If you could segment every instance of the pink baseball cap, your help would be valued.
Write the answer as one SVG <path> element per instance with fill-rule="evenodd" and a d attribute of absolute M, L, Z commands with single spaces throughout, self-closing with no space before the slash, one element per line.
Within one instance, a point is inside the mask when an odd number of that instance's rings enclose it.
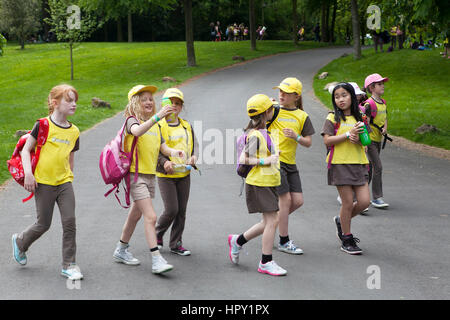
<path fill-rule="evenodd" d="M 379 74 L 375 73 L 366 77 L 364 84 L 364 88 L 366 88 L 371 84 L 377 82 L 381 82 L 381 81 L 385 82 L 389 81 L 389 78 L 384 78 Z"/>

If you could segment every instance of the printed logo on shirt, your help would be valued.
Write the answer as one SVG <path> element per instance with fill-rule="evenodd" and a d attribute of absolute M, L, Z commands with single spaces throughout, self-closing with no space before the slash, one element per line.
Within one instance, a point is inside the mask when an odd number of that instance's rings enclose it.
<path fill-rule="evenodd" d="M 65 140 L 59 139 L 54 137 L 54 138 L 51 139 L 52 142 L 61 143 L 63 143 L 69 145 L 70 143 L 70 141 L 69 140 Z"/>
<path fill-rule="evenodd" d="M 157 136 L 157 133 L 149 131 L 148 130 L 145 134 L 153 136 Z"/>
<path fill-rule="evenodd" d="M 297 122 L 297 120 L 288 118 L 278 118 L 278 121 L 283 122 L 295 122 L 293 123 Z"/>
<path fill-rule="evenodd" d="M 178 140 L 183 138 L 186 136 L 180 135 L 176 136 L 169 136 L 168 139 L 171 140 Z"/>

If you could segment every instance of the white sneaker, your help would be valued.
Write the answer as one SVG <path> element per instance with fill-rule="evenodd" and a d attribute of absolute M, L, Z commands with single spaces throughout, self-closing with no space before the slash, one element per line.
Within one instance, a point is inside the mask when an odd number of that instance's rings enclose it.
<path fill-rule="evenodd" d="M 152 273 L 159 274 L 166 272 L 167 272 L 173 269 L 173 266 L 167 263 L 167 262 L 160 254 L 158 255 L 152 256 Z"/>
<path fill-rule="evenodd" d="M 140 261 L 136 258 L 128 251 L 129 245 L 130 244 L 125 244 L 118 242 L 118 243 L 114 252 L 113 257 L 114 258 L 116 262 L 123 263 L 127 265 L 139 265 Z"/>
<path fill-rule="evenodd" d="M 268 262 L 265 264 L 259 263 L 258 272 L 268 274 L 274 276 L 283 276 L 287 274 L 287 271 L 276 264 L 276 262 L 272 260 L 273 261 Z"/>
<path fill-rule="evenodd" d="M 83 278 L 83 276 L 81 272 L 79 267 L 75 264 L 71 264 L 67 269 L 62 269 L 61 274 L 62 276 L 66 277 L 70 280 L 82 280 Z"/>
<path fill-rule="evenodd" d="M 278 250 L 286 253 L 298 255 L 303 254 L 303 250 L 302 249 L 295 246 L 292 240 L 289 240 L 288 242 L 283 245 L 279 244 L 278 245 Z"/>
<path fill-rule="evenodd" d="M 383 199 L 383 198 L 379 197 L 381 198 L 374 199 L 376 200 L 371 201 L 372 206 L 374 206 L 376 208 L 386 208 L 390 205 L 386 203 L 385 203 Z"/>
<path fill-rule="evenodd" d="M 236 242 L 239 236 L 240 235 L 229 235 L 228 238 L 229 252 L 229 256 L 232 263 L 237 264 L 238 264 L 239 260 L 239 254 L 242 247 L 237 244 L 237 242 Z"/>

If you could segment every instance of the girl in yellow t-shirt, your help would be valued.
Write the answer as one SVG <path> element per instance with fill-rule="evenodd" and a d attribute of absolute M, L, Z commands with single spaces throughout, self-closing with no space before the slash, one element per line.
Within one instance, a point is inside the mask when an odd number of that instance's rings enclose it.
<path fill-rule="evenodd" d="M 34 174 L 32 171 L 30 154 L 36 147 L 39 129 L 39 120 L 35 125 L 29 137 L 26 142 L 21 154 L 25 176 L 24 187 L 27 191 L 35 193 L 35 199 L 37 215 L 37 222 L 19 234 L 14 234 L 12 238 L 13 254 L 15 260 L 21 265 L 25 265 L 27 261 L 26 252 L 30 246 L 50 228 L 55 203 L 57 203 L 60 211 L 63 230 L 63 258 L 61 275 L 73 280 L 81 280 L 83 276 L 79 268 L 75 263 L 76 253 L 76 232 L 75 209 L 75 198 L 72 184 L 74 163 L 74 154 L 79 148 L 79 129 L 66 119 L 75 113 L 78 96 L 76 89 L 71 86 L 64 84 L 53 87 L 48 97 L 49 117 L 48 116 L 49 129 L 46 142 L 42 147 L 39 159 Z"/>
<path fill-rule="evenodd" d="M 281 106 L 278 116 L 271 123 L 269 129 L 273 135 L 278 136 L 280 152 L 280 165 L 281 183 L 277 190 L 279 197 L 279 235 L 278 250 L 291 254 L 302 254 L 303 250 L 295 245 L 293 241 L 289 239 L 288 229 L 289 215 L 302 206 L 304 202 L 301 181 L 296 162 L 297 145 L 309 148 L 312 144 L 312 136 L 315 132 L 311 121 L 307 113 L 303 111 L 302 96 L 302 84 L 298 79 L 291 77 L 287 77 L 275 88 L 279 89 L 279 102 Z"/>
<path fill-rule="evenodd" d="M 144 217 L 144 226 L 146 239 L 152 256 L 152 272 L 158 274 L 174 269 L 161 255 L 157 246 L 155 226 L 157 218 L 151 199 L 154 198 L 156 168 L 159 151 L 167 155 L 172 154 L 177 154 L 184 156 L 183 152 L 168 147 L 162 138 L 157 122 L 175 111 L 171 105 L 165 107 L 157 113 L 153 96 L 157 89 L 155 86 L 136 85 L 128 93 L 128 103 L 124 112 L 127 118 L 124 148 L 126 152 L 130 151 L 134 137 L 139 137 L 136 147 L 138 152 L 138 179 L 134 181 L 136 169 L 136 161 L 134 157 L 130 169 L 130 194 L 133 201 L 119 241 L 113 255 L 115 261 L 130 265 L 136 265 L 140 263 L 128 250 L 129 242 L 137 224 L 143 214 Z"/>
<path fill-rule="evenodd" d="M 278 195 L 275 188 L 280 184 L 279 161 L 279 153 L 275 148 L 273 142 L 271 150 L 268 149 L 268 140 L 271 136 L 265 129 L 267 120 L 271 119 L 273 115 L 273 101 L 267 96 L 262 94 L 258 94 L 251 97 L 247 103 L 247 112 L 251 120 L 245 130 L 247 136 L 245 149 L 241 154 L 241 158 L 238 162 L 254 166 L 247 175 L 245 183 L 246 201 L 249 213 L 254 213 L 261 212 L 263 216 L 263 220 L 253 226 L 242 234 L 229 234 L 228 239 L 230 260 L 236 264 L 239 262 L 239 253 L 243 245 L 248 241 L 258 236 L 262 235 L 262 258 L 259 264 L 258 272 L 276 276 L 286 275 L 287 271 L 278 266 L 272 258 L 272 251 L 273 243 L 278 222 Z"/>
<path fill-rule="evenodd" d="M 351 233 L 351 220 L 369 205 L 370 197 L 367 180 L 368 172 L 367 170 L 368 160 L 365 153 L 364 147 L 360 144 L 359 135 L 363 130 L 364 125 L 353 86 L 347 83 L 340 83 L 333 89 L 332 96 L 332 102 L 334 109 L 334 113 L 329 114 L 324 124 L 322 133 L 325 145 L 331 149 L 327 157 L 327 161 L 330 165 L 328 171 L 328 185 L 335 185 L 342 200 L 342 204 L 339 216 L 334 217 L 337 229 L 337 236 L 342 241 L 341 250 L 350 254 L 361 254 L 362 250 L 358 246 L 359 239 L 355 238 Z M 354 193 L 356 196 L 356 202 L 354 202 Z"/>

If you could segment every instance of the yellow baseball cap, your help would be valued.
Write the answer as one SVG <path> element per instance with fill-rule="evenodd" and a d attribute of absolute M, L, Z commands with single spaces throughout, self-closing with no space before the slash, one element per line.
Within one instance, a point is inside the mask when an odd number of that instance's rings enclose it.
<path fill-rule="evenodd" d="M 181 99 L 184 103 L 184 96 L 182 92 L 179 89 L 175 88 L 170 88 L 166 90 L 162 98 L 170 98 L 175 97 Z"/>
<path fill-rule="evenodd" d="M 280 86 L 273 87 L 273 90 L 277 88 L 287 93 L 294 93 L 294 92 L 301 96 L 302 92 L 302 83 L 296 78 L 292 77 L 288 77 L 283 80 L 279 85 Z"/>
<path fill-rule="evenodd" d="M 264 112 L 270 108 L 274 103 L 267 95 L 261 94 L 257 94 L 253 96 L 247 101 L 247 112 L 250 117 L 260 114 Z"/>
<path fill-rule="evenodd" d="M 156 92 L 158 88 L 156 86 L 148 85 L 147 86 L 141 85 L 136 85 L 129 91 L 128 96 L 128 100 L 130 101 L 132 96 L 133 96 L 144 91 L 148 91 L 152 93 L 152 94 Z"/>

